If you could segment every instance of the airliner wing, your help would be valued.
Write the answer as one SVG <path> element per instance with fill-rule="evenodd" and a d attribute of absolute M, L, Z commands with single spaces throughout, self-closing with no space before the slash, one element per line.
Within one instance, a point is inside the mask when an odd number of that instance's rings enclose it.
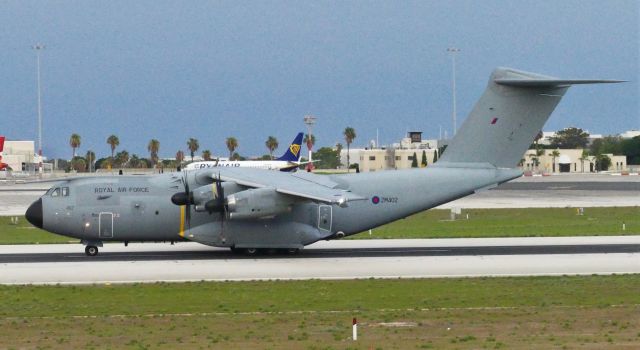
<path fill-rule="evenodd" d="M 337 188 L 338 184 L 331 181 L 311 181 L 307 178 L 296 176 L 289 173 L 275 172 L 266 170 L 246 168 L 227 168 L 218 170 L 212 169 L 206 169 L 200 170 L 196 177 L 197 179 L 204 180 L 203 178 L 214 179 L 220 178 L 220 181 L 233 182 L 239 185 L 254 188 L 272 187 L 279 193 L 321 202 L 331 204 L 337 204 L 341 206 L 346 206 L 347 202 L 352 201 L 367 200 L 368 198 L 358 195 L 349 191 Z"/>

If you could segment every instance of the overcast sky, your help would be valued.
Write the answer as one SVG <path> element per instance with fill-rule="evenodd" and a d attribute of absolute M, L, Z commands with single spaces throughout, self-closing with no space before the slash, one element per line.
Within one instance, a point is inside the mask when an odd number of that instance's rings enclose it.
<path fill-rule="evenodd" d="M 409 130 L 421 130 L 427 138 L 437 138 L 440 126 L 451 134 L 451 59 L 445 48 L 453 46 L 461 49 L 456 61 L 459 126 L 485 88 L 491 70 L 500 65 L 566 78 L 603 78 L 631 80 L 627 84 L 572 87 L 546 125 L 545 131 L 576 125 L 593 133 L 614 134 L 630 129 L 640 129 L 639 89 L 640 1 L 548 1 L 144 1 L 19 1 L 0 1 L 0 132 L 11 140 L 36 139 L 36 55 L 31 46 L 39 41 L 46 46 L 41 59 L 45 156 L 70 157 L 69 136 L 74 132 L 82 136 L 81 155 L 91 148 L 101 157 L 111 153 L 105 139 L 112 133 L 120 137 L 120 148 L 147 157 L 146 145 L 152 137 L 160 140 L 160 157 L 173 157 L 178 149 L 186 150 L 186 141 L 190 136 L 200 140 L 201 150 L 210 149 L 214 155 L 226 155 L 225 137 L 236 136 L 241 155 L 267 154 L 264 142 L 272 134 L 282 143 L 276 154 L 282 152 L 298 131 L 304 130 L 303 115 L 317 115 L 317 145 L 328 146 L 343 140 L 342 132 L 347 125 L 356 129 L 355 146 L 367 144 L 379 132 L 381 145 L 396 142 Z"/>

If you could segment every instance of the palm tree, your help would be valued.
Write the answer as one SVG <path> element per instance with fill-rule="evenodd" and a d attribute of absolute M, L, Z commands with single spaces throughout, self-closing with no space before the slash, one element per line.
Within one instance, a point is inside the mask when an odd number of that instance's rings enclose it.
<path fill-rule="evenodd" d="M 129 159 L 129 167 L 132 168 L 139 168 L 141 165 L 141 160 L 136 154 L 132 154 L 130 158 Z"/>
<path fill-rule="evenodd" d="M 96 159 L 95 154 L 92 150 L 88 150 L 86 153 L 85 157 L 89 171 L 90 173 Z"/>
<path fill-rule="evenodd" d="M 271 160 L 273 160 L 273 154 L 274 150 L 278 148 L 279 144 L 276 138 L 272 136 L 269 136 L 265 143 L 265 146 L 268 148 Z"/>
<path fill-rule="evenodd" d="M 356 135 L 355 130 L 351 127 L 346 127 L 343 133 L 344 137 L 345 137 L 345 141 L 347 145 L 347 172 L 349 172 L 350 162 L 350 145 L 356 137 Z"/>
<path fill-rule="evenodd" d="M 306 143 L 309 149 L 313 148 L 313 147 L 315 144 L 316 140 L 315 135 L 313 135 L 305 134 L 303 141 L 305 143 Z"/>
<path fill-rule="evenodd" d="M 194 138 L 190 138 L 187 142 L 188 149 L 190 150 L 191 161 L 193 162 L 195 153 L 199 148 L 199 144 L 198 140 Z"/>
<path fill-rule="evenodd" d="M 202 152 L 202 156 L 205 161 L 210 161 L 211 159 L 211 151 L 209 150 L 205 150 Z"/>
<path fill-rule="evenodd" d="M 117 153 L 115 157 L 116 161 L 116 162 L 121 168 L 126 166 L 126 165 L 129 160 L 129 153 L 125 150 L 122 151 Z"/>
<path fill-rule="evenodd" d="M 581 156 L 579 159 L 581 162 L 581 172 L 584 172 L 584 162 L 589 159 L 589 153 L 587 149 L 583 149 L 582 152 Z"/>
<path fill-rule="evenodd" d="M 117 136 L 116 135 L 112 135 L 107 138 L 107 142 L 110 146 L 111 150 L 111 160 L 113 161 L 115 150 L 116 148 L 119 144 L 119 140 Z"/>
<path fill-rule="evenodd" d="M 79 147 L 81 143 L 81 138 L 79 134 L 73 133 L 70 138 L 70 142 L 69 140 L 70 145 L 72 148 L 73 152 L 72 159 L 76 157 L 76 149 L 79 148 Z"/>
<path fill-rule="evenodd" d="M 236 138 L 234 137 L 228 137 L 226 140 L 226 145 L 229 151 L 229 158 L 231 161 L 234 152 L 235 150 L 238 146 L 238 142 Z"/>
<path fill-rule="evenodd" d="M 553 172 L 556 172 L 556 158 L 560 156 L 560 153 L 557 149 L 547 154 L 552 157 L 553 163 Z"/>
<path fill-rule="evenodd" d="M 154 168 L 158 161 L 158 155 L 160 144 L 160 142 L 156 139 L 151 139 L 148 144 L 148 150 L 150 153 L 150 158 Z"/>
<path fill-rule="evenodd" d="M 183 162 L 184 158 L 184 152 L 182 150 L 178 150 L 176 154 L 176 161 L 178 164 L 179 165 Z"/>

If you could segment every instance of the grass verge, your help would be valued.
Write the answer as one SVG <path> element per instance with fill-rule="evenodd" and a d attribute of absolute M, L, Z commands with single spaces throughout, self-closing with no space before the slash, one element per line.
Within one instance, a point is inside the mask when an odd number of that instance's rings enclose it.
<path fill-rule="evenodd" d="M 450 210 L 428 210 L 398 221 L 373 229 L 371 235 L 366 232 L 350 237 L 354 239 L 385 238 L 453 238 L 474 237 L 478 238 L 493 237 L 582 236 L 615 235 L 631 235 L 640 234 L 640 207 L 598 207 L 594 208 L 584 208 L 584 215 L 578 215 L 576 208 L 536 208 L 514 209 L 464 209 L 455 221 L 450 220 Z M 622 226 L 623 222 L 625 226 L 624 231 Z"/>
<path fill-rule="evenodd" d="M 617 276 L 482 278 L 402 280 L 289 281 L 241 282 L 75 286 L 0 286 L 0 328 L 0 344 L 7 348 L 40 347 L 63 348 L 75 347 L 174 348 L 179 346 L 211 348 L 301 348 L 317 349 L 422 348 L 537 348 L 586 346 L 594 348 L 630 346 L 640 344 L 640 306 L 640 275 Z M 351 316 L 360 320 L 360 341 L 351 342 Z"/>

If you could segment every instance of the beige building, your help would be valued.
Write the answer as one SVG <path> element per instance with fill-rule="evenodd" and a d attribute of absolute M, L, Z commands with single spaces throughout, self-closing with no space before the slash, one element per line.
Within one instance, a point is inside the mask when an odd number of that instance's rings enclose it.
<path fill-rule="evenodd" d="M 544 154 L 538 157 L 539 165 L 535 166 L 535 157 L 536 151 L 532 149 L 527 151 L 523 157 L 522 167 L 524 171 L 529 171 L 545 173 L 556 173 L 595 172 L 595 156 L 588 156 L 582 160 L 583 149 L 558 149 L 559 156 L 554 158 L 551 154 L 554 150 L 548 149 L 544 149 Z M 616 156 L 612 154 L 606 154 L 611 160 L 611 165 L 608 170 L 611 171 L 627 171 L 626 156 Z"/>
<path fill-rule="evenodd" d="M 425 153 L 427 160 L 427 165 L 432 164 L 435 156 L 436 150 L 434 149 L 375 149 L 371 150 L 359 150 L 357 161 L 351 156 L 353 163 L 359 163 L 360 171 L 365 172 L 394 169 L 406 169 L 411 168 L 414 154 L 415 153 L 419 167 L 420 167 L 422 160 L 422 153 Z"/>

